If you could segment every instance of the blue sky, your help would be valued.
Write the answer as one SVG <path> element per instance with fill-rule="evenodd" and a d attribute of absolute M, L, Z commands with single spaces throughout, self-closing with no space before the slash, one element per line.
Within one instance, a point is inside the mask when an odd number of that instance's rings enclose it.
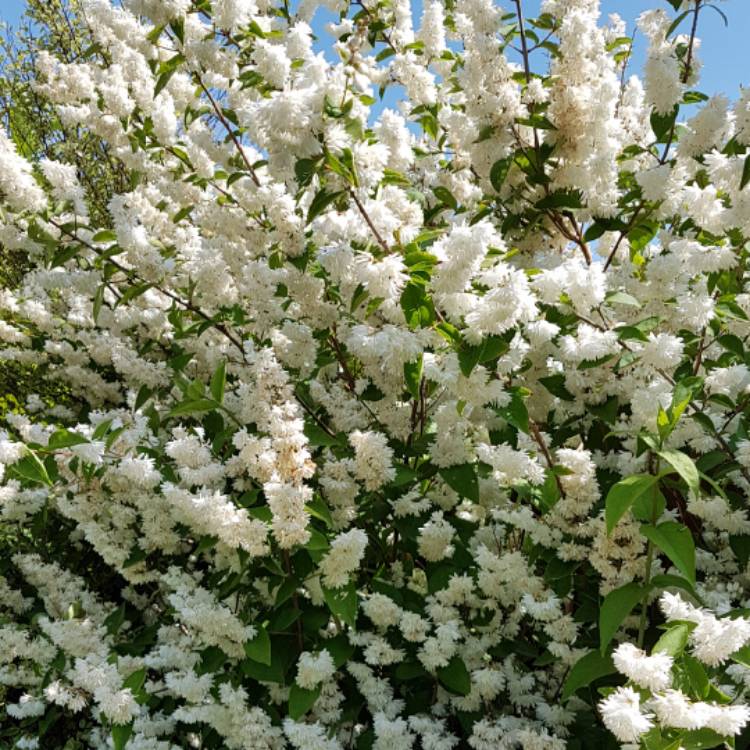
<path fill-rule="evenodd" d="M 729 20 L 729 28 L 725 27 L 721 16 L 710 7 L 701 12 L 699 35 L 702 41 L 702 49 L 699 56 L 704 62 L 700 89 L 709 94 L 724 93 L 735 99 L 740 83 L 750 84 L 750 46 L 747 39 L 747 31 L 750 27 L 750 0 L 719 0 L 718 4 Z M 630 29 L 639 13 L 648 8 L 663 7 L 673 13 L 666 0 L 602 0 L 602 14 L 606 17 L 609 13 L 618 12 L 628 23 Z M 0 18 L 11 24 L 17 23 L 23 11 L 25 0 L 0 0 Z M 643 58 L 644 39 L 636 37 L 636 52 L 634 62 L 636 70 Z M 524 0 L 524 7 L 532 16 L 538 9 L 541 0 Z M 502 7 L 511 11 L 513 3 L 509 0 L 501 0 Z M 414 7 L 421 5 L 421 0 L 411 0 Z"/>

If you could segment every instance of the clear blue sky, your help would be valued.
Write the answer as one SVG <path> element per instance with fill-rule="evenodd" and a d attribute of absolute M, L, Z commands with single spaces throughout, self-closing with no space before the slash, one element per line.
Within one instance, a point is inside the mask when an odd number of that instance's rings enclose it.
<path fill-rule="evenodd" d="M 709 7 L 701 13 L 699 32 L 703 48 L 699 54 L 703 62 L 701 90 L 709 94 L 722 92 L 735 99 L 740 83 L 750 85 L 750 46 L 747 33 L 750 28 L 750 0 L 719 0 L 718 4 L 729 20 L 729 27 L 725 28 L 724 23 L 719 14 Z M 674 13 L 666 0 L 602 0 L 602 16 L 617 12 L 627 21 L 630 29 L 637 15 L 647 8 L 664 7 L 669 13 Z M 11 24 L 17 24 L 23 10 L 25 0 L 0 0 L 0 18 Z M 638 68 L 643 58 L 644 39 L 636 37 L 636 52 L 633 69 Z M 529 14 L 536 14 L 541 0 L 524 0 L 524 6 Z M 512 10 L 513 4 L 510 0 L 500 0 L 501 6 L 508 10 Z M 421 4 L 421 0 L 411 0 L 415 11 Z"/>

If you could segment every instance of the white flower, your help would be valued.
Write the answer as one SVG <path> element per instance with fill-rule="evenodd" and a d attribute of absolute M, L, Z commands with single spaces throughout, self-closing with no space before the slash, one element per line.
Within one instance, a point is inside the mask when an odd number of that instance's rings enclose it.
<path fill-rule="evenodd" d="M 660 599 L 660 605 L 667 619 L 687 620 L 696 624 L 690 635 L 689 641 L 695 657 L 710 666 L 716 666 L 726 661 L 730 655 L 742 647 L 750 638 L 750 620 L 743 617 L 719 619 L 709 612 L 683 601 L 678 595 L 665 592 Z"/>
<path fill-rule="evenodd" d="M 353 529 L 348 532 L 344 532 L 335 537 L 331 544 L 330 549 L 320 563 L 320 570 L 324 585 L 330 588 L 341 588 L 348 583 L 350 574 L 357 569 L 364 555 L 368 540 L 365 532 L 360 529 Z"/>
<path fill-rule="evenodd" d="M 355 472 L 357 479 L 363 482 L 366 490 L 375 490 L 392 480 L 395 476 L 395 471 L 392 467 L 393 450 L 387 445 L 387 439 L 385 435 L 372 431 L 364 432 L 356 430 L 350 434 L 350 442 L 355 450 Z"/>
<path fill-rule="evenodd" d="M 305 652 L 301 653 L 298 659 L 296 681 L 299 686 L 306 689 L 314 689 L 317 685 L 330 679 L 336 671 L 332 656 L 326 649 L 323 649 L 316 654 Z"/>
<path fill-rule="evenodd" d="M 673 663 L 673 658 L 667 654 L 655 653 L 649 656 L 643 651 L 630 643 L 623 643 L 613 652 L 613 660 L 618 671 L 640 686 L 654 692 L 666 689 L 671 683 L 671 670 Z"/>
<path fill-rule="evenodd" d="M 630 687 L 620 687 L 598 704 L 605 726 L 622 742 L 638 742 L 641 735 L 649 731 L 653 726 L 652 715 L 643 713 L 640 708 L 640 695 Z"/>
<path fill-rule="evenodd" d="M 449 557 L 453 554 L 454 549 L 451 543 L 455 534 L 454 528 L 443 516 L 443 512 L 435 511 L 427 523 L 419 528 L 418 545 L 419 553 L 427 560 L 433 562 Z"/>

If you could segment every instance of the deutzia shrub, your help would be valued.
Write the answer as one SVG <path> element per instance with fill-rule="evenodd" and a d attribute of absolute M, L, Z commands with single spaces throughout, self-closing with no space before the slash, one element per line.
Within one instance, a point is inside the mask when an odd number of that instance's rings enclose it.
<path fill-rule="evenodd" d="M 40 52 L 33 92 L 53 105 L 66 131 L 87 133 L 104 143 L 122 183 L 102 212 L 87 205 L 85 165 L 27 159 L 29 149 L 0 133 L 0 242 L 29 257 L 30 269 L 18 287 L 0 291 L 0 357 L 65 388 L 65 405 L 32 396 L 0 431 L 0 743 L 3 747 L 275 750 L 501 750 L 742 747 L 750 682 L 750 410 L 748 239 L 750 235 L 750 88 L 735 101 L 699 93 L 698 31 L 708 3 L 675 0 L 638 18 L 649 48 L 642 79 L 628 69 L 633 34 L 618 17 L 600 18 L 597 0 L 545 0 L 538 18 L 527 18 L 521 1 L 426 0 L 419 19 L 405 0 L 275 2 L 271 0 L 82 0 L 95 43 L 63 60 Z"/>

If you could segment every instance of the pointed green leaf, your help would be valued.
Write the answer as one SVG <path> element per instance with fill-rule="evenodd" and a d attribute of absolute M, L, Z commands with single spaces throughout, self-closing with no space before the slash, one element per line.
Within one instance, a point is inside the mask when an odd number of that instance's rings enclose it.
<path fill-rule="evenodd" d="M 244 649 L 247 656 L 254 661 L 270 666 L 271 662 L 271 642 L 267 629 L 263 626 L 257 627 L 258 632 L 255 638 L 244 643 Z"/>
<path fill-rule="evenodd" d="M 223 402 L 226 380 L 226 364 L 223 360 L 217 367 L 211 379 L 210 386 L 210 391 L 215 401 L 219 403 Z"/>
<path fill-rule="evenodd" d="M 146 668 L 144 667 L 130 674 L 123 683 L 123 689 L 130 689 L 134 694 L 140 691 L 145 683 L 147 672 Z"/>
<path fill-rule="evenodd" d="M 51 486 L 52 482 L 44 465 L 36 455 L 29 450 L 27 454 L 12 466 L 13 473 L 31 481 Z"/>
<path fill-rule="evenodd" d="M 124 750 L 133 732 L 133 721 L 127 724 L 113 724 L 111 732 L 114 746 L 114 750 Z"/>
<path fill-rule="evenodd" d="M 331 612 L 335 615 L 343 622 L 355 630 L 358 604 L 357 593 L 354 583 L 350 582 L 346 587 L 335 589 L 330 589 L 323 587 L 324 598 Z"/>
<path fill-rule="evenodd" d="M 495 162 L 492 166 L 490 172 L 490 181 L 495 191 L 499 193 L 506 178 L 513 161 L 513 156 L 509 156 Z"/>
<path fill-rule="evenodd" d="M 103 284 L 98 287 L 94 297 L 92 309 L 92 314 L 94 322 L 97 323 L 103 302 L 105 286 Z"/>
<path fill-rule="evenodd" d="M 50 450 L 56 450 L 81 444 L 89 443 L 88 439 L 77 433 L 63 429 L 59 429 L 50 436 L 47 447 Z"/>
<path fill-rule="evenodd" d="M 423 366 L 423 356 L 420 354 L 417 360 L 404 363 L 403 367 L 406 386 L 408 391 L 415 400 L 419 400 Z"/>
<path fill-rule="evenodd" d="M 685 481 L 688 486 L 694 493 L 698 494 L 700 489 L 700 478 L 698 470 L 691 458 L 678 450 L 659 450 L 658 455 L 670 464 L 674 469 Z"/>
<path fill-rule="evenodd" d="M 606 301 L 609 305 L 614 303 L 638 308 L 642 307 L 641 303 L 632 295 L 623 291 L 617 291 L 606 296 Z"/>
<path fill-rule="evenodd" d="M 209 411 L 216 408 L 218 404 L 214 401 L 209 399 L 196 399 L 182 402 L 169 411 L 167 417 L 173 417 L 186 415 L 188 414 Z"/>
<path fill-rule="evenodd" d="M 305 689 L 294 683 L 291 687 L 289 695 L 289 715 L 292 720 L 297 721 L 301 719 L 313 706 L 322 691 L 320 685 L 313 689 Z"/>
<path fill-rule="evenodd" d="M 328 192 L 322 188 L 314 197 L 308 210 L 307 219 L 307 223 L 310 223 L 319 215 L 332 203 L 345 194 L 345 191 Z"/>
<path fill-rule="evenodd" d="M 565 385 L 565 374 L 558 374 L 539 378 L 539 382 L 553 395 L 565 401 L 574 401 L 575 397 L 568 391 Z"/>
<path fill-rule="evenodd" d="M 460 369 L 464 377 L 468 378 L 476 365 L 479 364 L 483 349 L 483 343 L 475 346 L 465 346 L 458 352 L 458 356 Z"/>
<path fill-rule="evenodd" d="M 461 465 L 448 467 L 440 469 L 440 474 L 444 481 L 462 497 L 466 497 L 474 502 L 479 502 L 479 496 L 478 481 L 474 465 L 466 463 Z"/>
<path fill-rule="evenodd" d="M 562 692 L 562 701 L 566 700 L 582 687 L 587 686 L 598 678 L 615 673 L 616 669 L 610 655 L 601 653 L 597 650 L 593 650 L 581 657 L 571 669 L 565 682 Z"/>
<path fill-rule="evenodd" d="M 440 682 L 447 690 L 455 694 L 462 695 L 468 695 L 471 690 L 471 679 L 470 674 L 463 661 L 458 656 L 454 656 L 450 661 L 448 665 L 437 670 L 437 675 Z"/>
<path fill-rule="evenodd" d="M 746 185 L 750 182 L 750 155 L 745 158 L 740 184 L 740 190 L 743 190 Z"/>
<path fill-rule="evenodd" d="M 666 630 L 653 647 L 652 653 L 665 653 L 671 656 L 675 657 L 682 653 L 687 643 L 691 630 L 690 624 L 685 622 L 679 622 L 672 625 Z"/>
<path fill-rule="evenodd" d="M 691 583 L 695 584 L 695 545 L 692 534 L 686 526 L 677 522 L 671 521 L 662 523 L 657 526 L 651 526 L 645 525 L 641 527 L 641 533 L 667 555 L 667 556 Z"/>
<path fill-rule="evenodd" d="M 607 533 L 611 533 L 614 528 L 622 517 L 639 497 L 649 490 L 658 481 L 658 477 L 648 474 L 640 474 L 627 477 L 614 485 L 610 490 L 605 501 L 605 514 Z"/>
<path fill-rule="evenodd" d="M 649 590 L 635 583 L 629 583 L 608 593 L 601 606 L 599 615 L 600 649 L 603 653 L 625 619 Z"/>

